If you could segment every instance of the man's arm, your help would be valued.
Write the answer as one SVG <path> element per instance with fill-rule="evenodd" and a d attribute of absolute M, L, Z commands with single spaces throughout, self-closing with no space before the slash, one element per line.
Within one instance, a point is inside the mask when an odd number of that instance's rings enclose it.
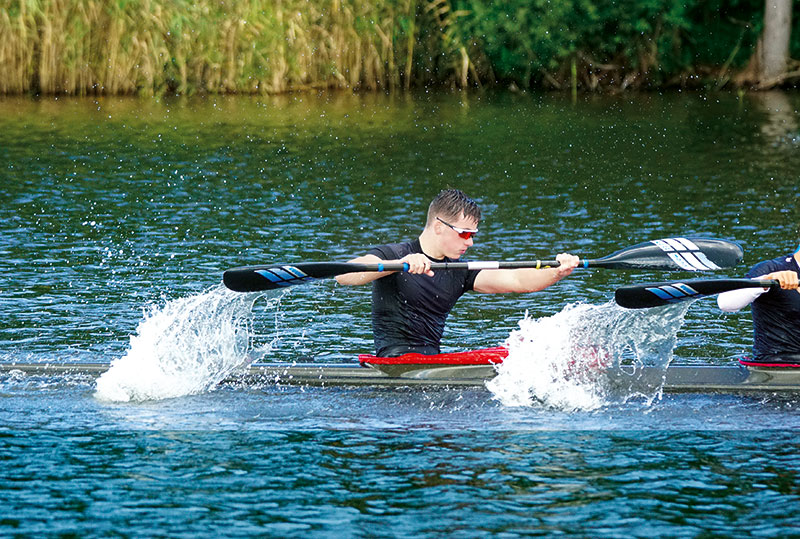
<path fill-rule="evenodd" d="M 746 288 L 748 289 L 734 290 L 720 294 L 717 298 L 718 307 L 723 311 L 728 312 L 735 312 L 745 307 L 750 304 L 761 295 L 769 291 L 769 288 Z M 791 290 L 798 290 L 798 274 L 793 271 L 786 270 L 771 273 L 761 276 L 752 279 L 767 280 L 773 279 L 778 280 L 782 289 Z"/>
<path fill-rule="evenodd" d="M 434 275 L 430 268 L 430 260 L 423 254 L 416 253 L 407 255 L 401 259 L 388 261 L 381 259 L 375 255 L 369 254 L 347 261 L 354 263 L 372 264 L 398 262 L 403 263 L 407 263 L 409 267 L 408 273 Z M 364 272 L 343 274 L 335 277 L 336 281 L 340 284 L 354 286 L 363 285 L 396 272 L 390 271 L 382 272 Z"/>
<path fill-rule="evenodd" d="M 555 258 L 561 263 L 557 268 L 534 269 L 492 270 L 481 270 L 476 277 L 473 287 L 475 291 L 483 293 L 524 293 L 540 291 L 556 283 L 570 274 L 579 263 L 579 257 L 562 253 Z"/>

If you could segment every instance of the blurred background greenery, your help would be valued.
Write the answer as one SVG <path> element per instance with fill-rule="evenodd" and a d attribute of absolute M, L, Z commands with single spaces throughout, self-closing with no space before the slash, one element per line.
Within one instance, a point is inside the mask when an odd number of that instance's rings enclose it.
<path fill-rule="evenodd" d="M 744 86 L 748 83 L 747 68 L 764 25 L 765 0 L 240 0 L 228 2 L 217 0 L 0 0 L 0 94 L 137 94 L 152 95 L 206 93 L 270 94 L 312 88 L 342 88 L 358 90 L 391 90 L 426 87 L 479 87 L 499 85 L 513 89 L 546 89 L 586 91 Z M 792 32 L 789 57 L 800 53 L 800 32 Z M 794 61 L 786 69 L 798 69 Z"/>

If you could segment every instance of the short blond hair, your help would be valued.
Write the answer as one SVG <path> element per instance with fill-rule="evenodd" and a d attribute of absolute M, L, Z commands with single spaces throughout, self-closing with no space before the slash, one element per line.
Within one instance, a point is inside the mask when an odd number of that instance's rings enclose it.
<path fill-rule="evenodd" d="M 481 218 L 481 212 L 476 202 L 459 189 L 447 189 L 441 191 L 433 200 L 430 204 L 428 209 L 426 226 L 431 225 L 437 216 L 445 219 L 456 220 L 462 216 L 473 219 L 478 223 Z"/>

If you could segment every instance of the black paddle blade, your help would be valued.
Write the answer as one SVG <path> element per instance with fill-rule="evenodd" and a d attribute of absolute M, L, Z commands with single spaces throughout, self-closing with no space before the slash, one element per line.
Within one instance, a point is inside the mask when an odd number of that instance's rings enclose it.
<path fill-rule="evenodd" d="M 278 289 L 307 282 L 316 279 L 333 277 L 337 275 L 359 271 L 358 266 L 346 263 L 299 263 L 268 266 L 253 266 L 230 269 L 223 273 L 223 282 L 227 288 L 239 292 L 252 292 Z"/>
<path fill-rule="evenodd" d="M 615 302 L 622 307 L 630 309 L 650 308 L 662 306 L 744 288 L 768 288 L 775 285 L 776 281 L 770 281 L 743 279 L 711 279 L 707 280 L 692 280 L 633 285 L 622 287 L 615 291 Z"/>
<path fill-rule="evenodd" d="M 735 266 L 743 259 L 743 249 L 736 243 L 724 240 L 707 238 L 667 238 L 642 243 L 616 252 L 600 259 L 590 262 L 589 266 L 613 269 L 641 269 L 664 270 L 711 271 Z"/>

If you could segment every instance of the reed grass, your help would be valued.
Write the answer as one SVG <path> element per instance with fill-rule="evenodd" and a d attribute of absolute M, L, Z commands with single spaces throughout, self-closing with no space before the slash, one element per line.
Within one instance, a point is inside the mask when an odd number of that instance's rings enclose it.
<path fill-rule="evenodd" d="M 208 92 L 233 93 L 279 93 L 297 89 L 327 87 L 377 90 L 414 84 L 415 54 L 423 54 L 415 45 L 418 19 L 429 15 L 420 5 L 428 0 L 237 0 L 229 3 L 216 0 L 0 0 L 0 93 L 84 94 L 150 94 Z M 435 4 L 448 4 L 447 0 L 435 0 Z"/>

